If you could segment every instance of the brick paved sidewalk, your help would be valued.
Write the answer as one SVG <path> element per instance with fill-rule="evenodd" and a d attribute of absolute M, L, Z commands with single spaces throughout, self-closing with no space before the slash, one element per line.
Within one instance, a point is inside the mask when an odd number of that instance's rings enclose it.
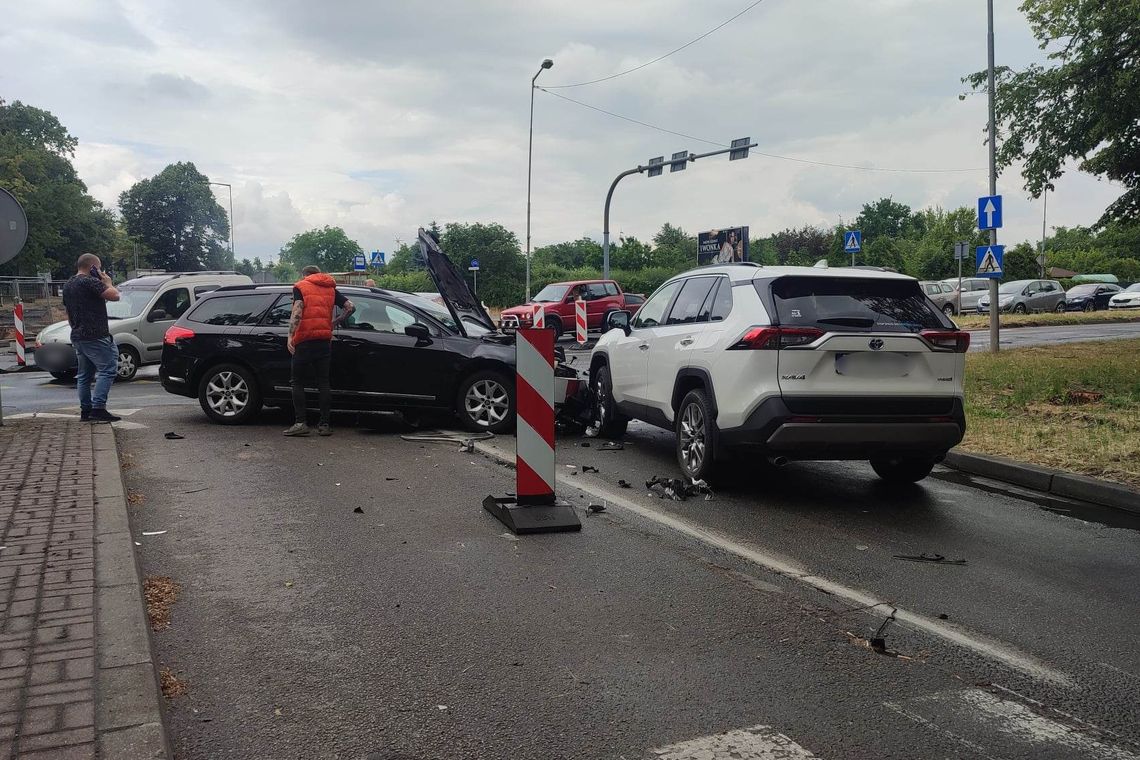
<path fill-rule="evenodd" d="M 77 422 L 28 420 L 0 427 L 0 519 L 3 525 L 0 546 L 0 758 L 41 759 L 92 758 L 96 756 L 95 702 L 94 457 L 91 425 Z"/>

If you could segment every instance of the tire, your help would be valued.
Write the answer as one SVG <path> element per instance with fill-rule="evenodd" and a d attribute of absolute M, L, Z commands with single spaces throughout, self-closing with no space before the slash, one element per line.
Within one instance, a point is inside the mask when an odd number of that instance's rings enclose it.
<path fill-rule="evenodd" d="M 126 382 L 132 380 L 136 375 L 140 365 L 140 359 L 138 353 L 132 347 L 125 345 L 117 345 L 117 355 L 116 382 Z"/>
<path fill-rule="evenodd" d="M 710 483 L 716 479 L 716 460 L 717 450 L 715 419 L 704 389 L 695 389 L 686 394 L 677 410 L 675 426 L 676 454 L 678 463 L 685 478 L 705 481 Z"/>
<path fill-rule="evenodd" d="M 1027 309 L 1026 305 L 1022 303 L 1018 303 L 1012 308 L 1013 313 L 1018 314 L 1023 314 L 1027 313 Z"/>
<path fill-rule="evenodd" d="M 1056 313 L 1064 313 L 1066 310 L 1065 302 L 1061 301 L 1056 305 L 1055 310 Z"/>
<path fill-rule="evenodd" d="M 456 414 L 463 426 L 470 430 L 478 432 L 504 433 L 514 428 L 516 409 L 515 384 L 503 373 L 491 370 L 486 370 L 475 373 L 464 380 L 460 385 L 456 400 L 455 408 Z"/>
<path fill-rule="evenodd" d="M 77 376 L 77 370 L 66 370 L 57 372 L 50 372 L 50 375 L 57 380 L 74 380 Z"/>
<path fill-rule="evenodd" d="M 609 366 L 603 365 L 596 372 L 593 387 L 593 409 L 591 429 L 596 430 L 597 437 L 609 439 L 619 439 L 625 434 L 629 420 L 618 412 L 612 393 L 612 383 Z"/>
<path fill-rule="evenodd" d="M 927 477 L 932 470 L 934 465 L 933 460 L 921 458 L 893 458 L 871 459 L 870 463 L 875 472 L 886 482 L 900 484 L 915 483 Z"/>
<path fill-rule="evenodd" d="M 948 303 L 943 306 L 942 311 L 947 317 L 951 317 L 955 316 L 955 309 L 953 304 Z"/>
<path fill-rule="evenodd" d="M 1084 305 L 1082 310 L 1085 312 L 1091 312 L 1095 310 L 1095 303 L 1089 302 Z"/>
<path fill-rule="evenodd" d="M 232 364 L 221 364 L 210 368 L 205 372 L 199 384 L 199 402 L 207 417 L 213 422 L 231 425 L 243 424 L 254 418 L 262 408 L 262 397 L 253 373 L 244 367 Z"/>
<path fill-rule="evenodd" d="M 556 316 L 548 316 L 546 319 L 546 327 L 553 331 L 555 344 L 562 337 L 563 331 L 562 323 L 560 318 Z"/>

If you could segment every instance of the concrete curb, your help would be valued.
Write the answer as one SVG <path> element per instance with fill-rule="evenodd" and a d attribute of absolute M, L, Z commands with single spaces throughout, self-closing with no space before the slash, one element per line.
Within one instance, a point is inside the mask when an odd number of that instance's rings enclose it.
<path fill-rule="evenodd" d="M 95 588 L 97 665 L 95 674 L 96 726 L 99 756 L 124 760 L 169 759 L 172 755 L 163 720 L 162 700 L 143 598 L 142 584 L 129 523 L 126 497 L 113 430 L 109 425 L 93 425 L 95 472 Z"/>
<path fill-rule="evenodd" d="M 952 451 L 947 454 L 943 464 L 957 470 L 1017 485 L 1042 492 L 1075 499 L 1140 514 L 1140 492 L 1125 486 L 1053 469 L 1018 462 L 995 456 L 986 456 Z"/>

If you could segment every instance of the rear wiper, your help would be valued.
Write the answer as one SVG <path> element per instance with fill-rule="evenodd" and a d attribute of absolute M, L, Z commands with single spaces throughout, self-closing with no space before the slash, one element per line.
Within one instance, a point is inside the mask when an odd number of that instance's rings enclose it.
<path fill-rule="evenodd" d="M 873 327 L 875 323 L 875 319 L 866 318 L 844 317 L 838 318 L 828 318 L 815 320 L 819 323 L 853 327 Z"/>

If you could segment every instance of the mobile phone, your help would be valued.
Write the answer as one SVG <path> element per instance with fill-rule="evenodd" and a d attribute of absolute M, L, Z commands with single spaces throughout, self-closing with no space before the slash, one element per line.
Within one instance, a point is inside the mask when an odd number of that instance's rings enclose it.
<path fill-rule="evenodd" d="M 92 277 L 99 278 L 100 274 L 98 267 L 92 266 L 90 270 L 90 274 Z"/>

